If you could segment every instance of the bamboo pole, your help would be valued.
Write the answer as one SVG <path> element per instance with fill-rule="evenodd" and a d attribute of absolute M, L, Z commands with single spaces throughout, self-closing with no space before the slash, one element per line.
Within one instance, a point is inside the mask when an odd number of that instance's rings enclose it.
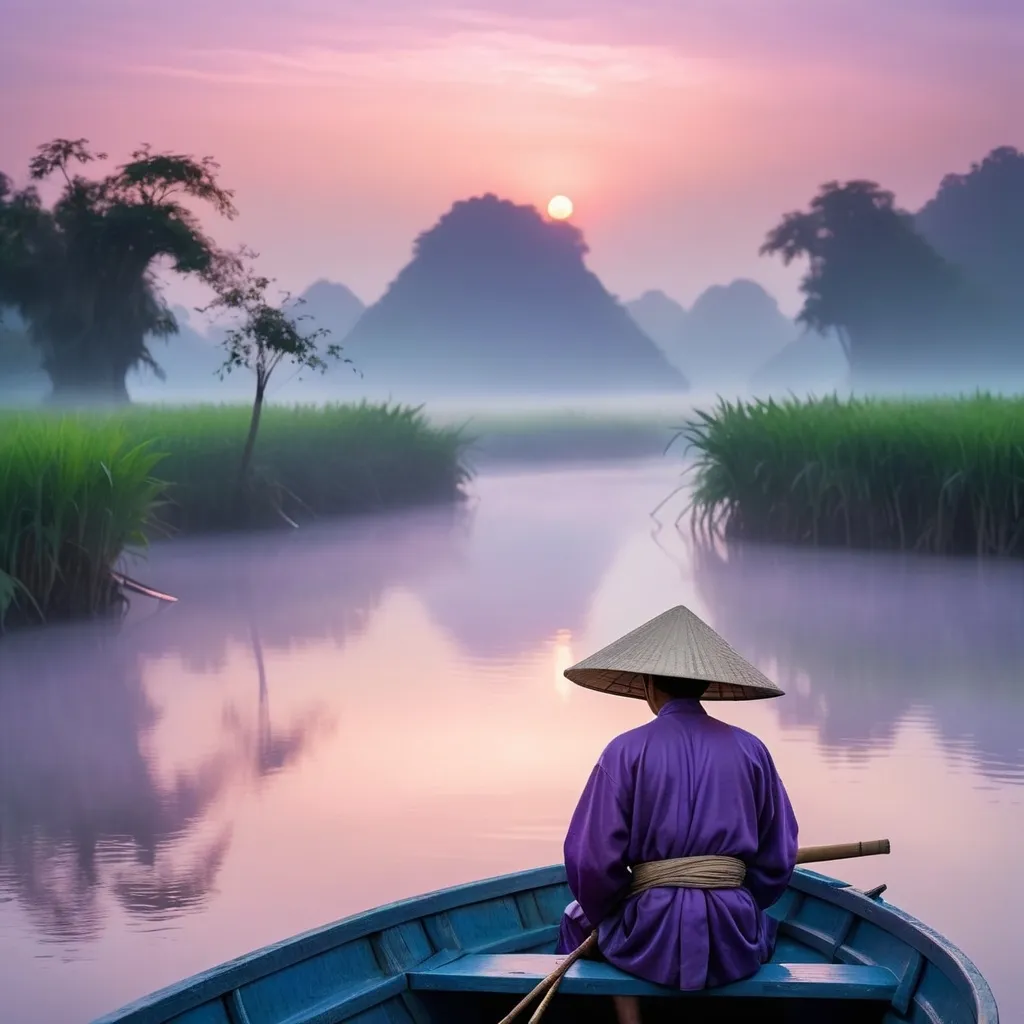
<path fill-rule="evenodd" d="M 800 864 L 805 863 L 822 862 L 876 855 L 886 855 L 890 853 L 890 841 L 885 839 L 842 844 L 837 844 L 798 848 L 796 862 Z"/>

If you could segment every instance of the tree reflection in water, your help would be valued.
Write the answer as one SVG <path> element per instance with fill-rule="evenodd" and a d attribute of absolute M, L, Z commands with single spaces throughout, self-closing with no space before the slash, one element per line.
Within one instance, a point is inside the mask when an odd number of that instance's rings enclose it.
<path fill-rule="evenodd" d="M 1024 739 L 1016 725 L 1024 708 L 1024 695 L 1019 684 L 1019 667 L 1024 661 L 1024 593 L 1020 565 L 976 563 L 969 560 L 805 550 L 776 546 L 694 544 L 691 553 L 693 578 L 715 628 L 740 650 L 773 673 L 788 695 L 776 708 L 783 724 L 816 727 L 823 746 L 855 755 L 892 744 L 897 727 L 909 716 L 925 717 L 951 756 L 967 757 L 978 771 L 1002 781 L 1024 782 Z"/>
<path fill-rule="evenodd" d="M 462 537 L 459 513 L 449 510 L 408 520 L 388 518 L 337 530 L 337 558 L 314 527 L 289 543 L 263 537 L 234 540 L 230 546 L 210 541 L 179 541 L 151 552 L 150 571 L 181 602 L 155 614 L 144 608 L 123 623 L 55 628 L 5 637 L 0 682 L 0 898 L 9 893 L 27 909 L 39 934 L 63 941 L 92 939 L 101 933 L 110 894 L 129 915 L 159 921 L 206 904 L 231 843 L 231 826 L 214 822 L 214 808 L 232 785 L 257 786 L 304 755 L 313 741 L 333 726 L 321 707 L 311 707 L 285 727 L 272 723 L 264 648 L 282 650 L 329 638 L 343 645 L 363 630 L 388 586 L 410 582 L 453 556 Z M 223 713 L 218 749 L 165 782 L 145 750 L 159 716 L 145 685 L 147 666 L 173 658 L 197 672 L 223 663 L 231 647 L 250 648 L 256 685 L 255 728 L 233 704 Z"/>
<path fill-rule="evenodd" d="M 24 903 L 40 932 L 63 941 L 97 937 L 104 921 L 102 890 L 107 887 L 129 914 L 163 919 L 205 904 L 230 844 L 231 826 L 218 827 L 211 839 L 203 839 L 204 819 L 231 782 L 253 782 L 299 758 L 322 723 L 310 717 L 279 734 L 273 731 L 267 706 L 265 669 L 259 668 L 259 725 L 255 742 L 239 727 L 237 710 L 226 724 L 222 748 L 166 783 L 159 782 L 155 766 L 143 753 L 143 741 L 156 719 L 142 682 L 144 661 L 126 633 L 105 627 L 80 630 L 53 646 L 53 633 L 5 641 L 5 665 L 17 668 L 0 686 L 0 887 Z"/>

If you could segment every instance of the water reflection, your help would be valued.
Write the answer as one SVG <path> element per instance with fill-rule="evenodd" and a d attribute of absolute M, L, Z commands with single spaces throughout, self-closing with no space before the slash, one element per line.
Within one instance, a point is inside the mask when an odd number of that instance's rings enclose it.
<path fill-rule="evenodd" d="M 259 630 L 260 642 L 268 648 L 285 651 L 325 639 L 341 646 L 363 631 L 386 591 L 395 586 L 412 587 L 441 567 L 459 561 L 472 526 L 471 511 L 459 506 L 412 515 L 379 516 L 342 524 L 325 523 L 292 533 L 268 532 L 264 534 L 179 540 L 153 549 L 145 566 L 134 571 L 180 599 L 177 604 L 152 610 L 144 601 L 140 605 L 141 621 L 136 621 L 136 645 L 144 654 L 159 657 L 177 656 L 189 671 L 210 673 L 223 669 L 231 645 L 250 645 L 253 623 Z"/>
<path fill-rule="evenodd" d="M 822 746 L 852 755 L 892 744 L 900 723 L 920 717 L 935 728 L 950 758 L 968 758 L 982 775 L 1003 782 L 1024 782 L 1024 738 L 1019 727 L 1024 706 L 1019 667 L 1024 663 L 1024 574 L 1020 566 L 882 555 L 869 556 L 733 544 L 727 550 L 697 543 L 692 550 L 692 576 L 717 628 L 776 676 L 788 693 L 777 709 L 783 724 L 816 726 Z"/>
<path fill-rule="evenodd" d="M 472 519 L 472 542 L 458 566 L 432 576 L 416 588 L 434 619 L 457 643 L 466 656 L 479 661 L 505 664 L 535 653 L 559 632 L 573 634 L 583 627 L 589 604 L 622 541 L 637 523 L 636 491 L 621 489 L 622 469 L 572 470 L 572 486 L 564 486 L 565 470 L 498 477 L 487 481 L 486 509 Z M 600 510 L 590 508 L 588 500 L 593 493 L 601 493 Z"/>
<path fill-rule="evenodd" d="M 771 747 L 798 809 L 805 842 L 891 836 L 893 859 L 843 869 L 856 885 L 888 881 L 897 900 L 964 944 L 993 980 L 1024 1013 L 1012 936 L 997 924 L 1024 911 L 1005 884 L 1020 844 L 1021 752 L 1018 738 L 1021 593 L 1013 567 L 973 579 L 971 566 L 762 550 L 696 551 L 674 532 L 652 544 L 648 513 L 672 486 L 673 468 L 635 466 L 483 477 L 473 507 L 306 528 L 293 534 L 180 540 L 157 548 L 134 574 L 181 597 L 174 607 L 137 603 L 120 629 L 85 627 L 4 638 L 0 658 L 0 1016 L 24 1024 L 47 1024 L 94 1015 L 227 958 L 352 912 L 419 892 L 558 859 L 566 823 L 596 756 L 612 736 L 648 719 L 646 706 L 581 690 L 562 678 L 563 668 L 673 603 L 687 603 L 786 684 L 786 699 L 717 707 L 714 712 L 756 732 Z M 989 843 L 990 872 L 975 871 L 978 837 Z"/>
<path fill-rule="evenodd" d="M 41 932 L 63 939 L 81 939 L 96 936 L 104 918 L 98 892 L 112 865 L 132 864 L 150 874 L 164 869 L 164 860 L 173 860 L 175 842 L 202 816 L 223 789 L 230 769 L 227 756 L 214 757 L 164 782 L 155 778 L 140 741 L 154 722 L 154 709 L 143 690 L 139 655 L 110 626 L 16 637 L 5 643 L 0 706 L 0 884 L 24 901 Z M 201 894 L 195 878 L 185 884 Z"/>
<path fill-rule="evenodd" d="M 325 638 L 340 646 L 361 633 L 388 587 L 409 583 L 453 554 L 461 536 L 457 511 L 414 519 L 357 523 L 327 544 L 315 529 L 287 542 L 272 535 L 233 541 L 178 541 L 173 550 L 156 548 L 146 573 L 181 598 L 179 604 L 154 611 L 142 604 L 123 622 L 26 633 L 5 638 L 0 676 L 0 894 L 11 894 L 26 908 L 39 934 L 67 942 L 97 938 L 109 909 L 104 891 L 132 917 L 159 922 L 205 908 L 231 843 L 230 813 L 223 808 L 238 787 L 254 788 L 294 763 L 337 726 L 334 711 L 321 700 L 301 709 L 284 721 L 274 721 L 266 649 L 291 650 Z M 251 677 L 252 701 L 220 700 L 214 692 L 200 704 L 205 717 L 220 704 L 208 749 L 168 772 L 152 748 L 152 737 L 164 714 L 146 681 L 156 667 L 213 677 L 234 662 L 235 671 Z M 210 722 L 191 721 L 190 731 L 209 730 Z"/>

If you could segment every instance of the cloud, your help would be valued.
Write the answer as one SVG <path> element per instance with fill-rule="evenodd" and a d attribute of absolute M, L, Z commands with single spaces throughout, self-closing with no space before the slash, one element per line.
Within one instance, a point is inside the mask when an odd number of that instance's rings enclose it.
<path fill-rule="evenodd" d="M 351 35 L 343 48 L 326 45 L 275 49 L 193 48 L 179 50 L 166 60 L 129 65 L 129 72 L 235 83 L 287 86 L 326 86 L 361 80 L 388 84 L 415 83 L 497 87 L 506 90 L 541 90 L 572 97 L 596 96 L 619 88 L 654 83 L 665 86 L 694 86 L 712 81 L 718 72 L 714 62 L 682 57 L 663 46 L 569 40 L 530 32 L 528 26 L 462 13 L 445 32 L 406 30 L 403 38 L 382 40 L 369 33 L 358 47 Z"/>

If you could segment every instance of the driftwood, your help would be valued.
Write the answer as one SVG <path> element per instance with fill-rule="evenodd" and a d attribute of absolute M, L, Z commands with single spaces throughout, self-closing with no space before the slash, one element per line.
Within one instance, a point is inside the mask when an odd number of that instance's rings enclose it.
<path fill-rule="evenodd" d="M 167 603 L 175 603 L 179 600 L 172 595 L 167 594 L 146 586 L 115 570 L 110 570 L 110 575 L 113 581 L 123 589 Z"/>

